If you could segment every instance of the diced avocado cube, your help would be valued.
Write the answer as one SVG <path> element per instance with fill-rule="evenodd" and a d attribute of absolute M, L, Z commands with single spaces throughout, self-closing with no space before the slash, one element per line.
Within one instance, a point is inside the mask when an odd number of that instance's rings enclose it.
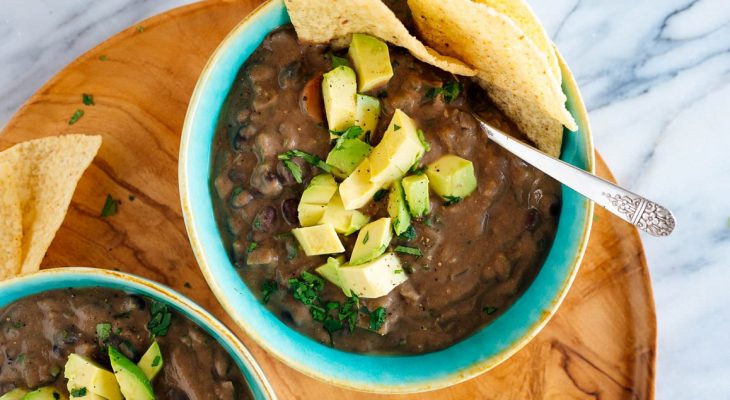
<path fill-rule="evenodd" d="M 292 232 L 307 256 L 313 256 L 317 255 L 341 253 L 345 250 L 334 228 L 331 224 L 323 224 L 313 226 L 293 229 Z"/>
<path fill-rule="evenodd" d="M 476 189 L 477 181 L 472 162 L 454 155 L 445 155 L 440 158 L 428 166 L 426 172 L 430 181 L 431 188 L 440 196 L 445 199 L 454 198 L 464 198 L 470 194 Z"/>
<path fill-rule="evenodd" d="M 343 289 L 344 294 L 349 297 L 351 293 L 343 288 L 339 276 L 339 269 L 341 265 L 345 263 L 345 259 L 343 255 L 336 258 L 330 257 L 329 256 L 326 263 L 315 269 L 317 273 L 335 285 Z"/>
<path fill-rule="evenodd" d="M 358 75 L 358 92 L 365 92 L 381 86 L 385 85 L 393 75 L 393 71 L 390 60 L 388 48 L 387 44 L 379 39 L 368 35 L 356 33 L 352 35 L 352 39 L 349 47 L 348 56 L 352 63 Z"/>
<path fill-rule="evenodd" d="M 158 373 L 162 370 L 164 362 L 162 355 L 161 350 L 157 341 L 154 341 L 139 361 L 137 365 L 144 373 L 147 378 L 152 381 Z"/>
<path fill-rule="evenodd" d="M 332 171 L 340 178 L 345 178 L 351 174 L 357 167 L 371 152 L 372 146 L 358 139 L 344 139 L 342 143 L 331 150 L 325 162 L 336 170 Z"/>
<path fill-rule="evenodd" d="M 427 174 L 421 174 L 419 175 L 413 175 L 403 178 L 401 182 L 409 209 L 412 216 L 416 218 L 426 216 L 430 211 L 429 180 Z"/>
<path fill-rule="evenodd" d="M 363 132 L 360 139 L 364 139 L 367 133 L 367 132 L 374 133 L 377 127 L 381 110 L 381 107 L 379 99 L 374 97 L 361 94 L 356 94 L 356 111 L 355 116 L 356 124 L 362 128 Z"/>
<path fill-rule="evenodd" d="M 298 206 L 298 218 L 302 226 L 309 226 L 316 225 L 324 213 L 325 207 L 337 190 L 337 184 L 331 174 L 321 174 L 312 178 L 308 186 L 303 193 Z"/>
<path fill-rule="evenodd" d="M 143 400 L 156 400 L 151 383 L 142 370 L 130 360 L 112 346 L 109 346 L 108 351 L 111 365 L 124 398 L 128 399 Z"/>
<path fill-rule="evenodd" d="M 298 206 L 298 218 L 301 226 L 305 227 L 310 226 L 317 225 L 321 219 L 324 214 L 326 207 L 325 205 L 300 203 Z"/>
<path fill-rule="evenodd" d="M 322 217 L 319 222 L 321 224 L 331 224 L 334 228 L 336 232 L 349 235 L 355 232 L 364 226 L 369 221 L 369 217 L 356 210 L 345 210 L 340 194 L 336 193 L 326 207 Z"/>
<path fill-rule="evenodd" d="M 110 400 L 122 400 L 122 394 L 116 377 L 114 374 L 92 360 L 72 352 L 69 356 L 64 369 L 64 376 L 67 380 L 67 388 L 70 392 L 75 389 L 86 388 L 92 399 L 91 394 Z"/>
<path fill-rule="evenodd" d="M 376 258 L 385 252 L 392 238 L 392 226 L 390 218 L 381 218 L 364 226 L 360 231 L 354 246 L 352 252 L 349 264 L 353 265 L 365 263 Z"/>
<path fill-rule="evenodd" d="M 62 392 L 57 389 L 53 387 L 47 386 L 48 387 L 43 387 L 25 394 L 22 398 L 24 400 L 67 400 L 67 398 Z"/>
<path fill-rule="evenodd" d="M 352 210 L 360 208 L 364 206 L 372 199 L 375 194 L 382 186 L 372 182 L 370 179 L 371 175 L 371 165 L 369 159 L 365 158 L 351 175 L 349 176 L 340 184 L 339 191 L 344 206 L 346 210 Z"/>
<path fill-rule="evenodd" d="M 411 224 L 411 216 L 406 204 L 406 201 L 403 188 L 400 181 L 395 181 L 393 184 L 388 196 L 387 210 L 390 217 L 393 221 L 393 227 L 396 235 L 399 235 L 406 231 Z"/>
<path fill-rule="evenodd" d="M 338 269 L 342 287 L 347 289 L 361 298 L 376 298 L 384 296 L 391 292 L 393 289 L 408 279 L 402 268 L 399 258 L 393 253 L 388 253 L 365 263 L 357 265 L 345 264 Z"/>
<path fill-rule="evenodd" d="M 19 388 L 16 388 L 8 392 L 1 396 L 0 395 L 0 400 L 22 400 L 24 397 L 28 392 L 27 390 Z"/>
<path fill-rule="evenodd" d="M 337 189 L 337 183 L 332 175 L 326 173 L 320 174 L 312 178 L 309 184 L 302 194 L 300 201 L 300 203 L 326 205 L 335 193 Z"/>
<path fill-rule="evenodd" d="M 371 181 L 380 185 L 385 186 L 405 175 L 410 168 L 421 158 L 425 151 L 419 139 L 415 122 L 402 111 L 397 109 L 380 143 L 374 148 L 369 157 L 371 165 Z"/>
<path fill-rule="evenodd" d="M 326 116 L 330 130 L 343 130 L 353 125 L 355 121 L 355 116 L 356 102 L 355 97 L 357 90 L 357 86 L 355 72 L 350 68 L 346 66 L 340 66 L 328 72 L 323 75 L 322 88 L 322 92 Z"/>

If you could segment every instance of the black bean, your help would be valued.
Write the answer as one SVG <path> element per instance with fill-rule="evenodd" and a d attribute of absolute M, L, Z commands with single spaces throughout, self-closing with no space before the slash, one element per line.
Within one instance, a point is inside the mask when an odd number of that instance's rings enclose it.
<path fill-rule="evenodd" d="M 525 229 L 529 231 L 533 231 L 537 226 L 540 221 L 540 216 L 539 211 L 535 208 L 531 208 L 527 210 L 527 215 L 525 221 Z"/>
<path fill-rule="evenodd" d="M 557 202 L 552 203 L 549 208 L 549 212 L 552 216 L 556 217 L 560 214 L 561 208 L 561 202 L 559 201 L 555 201 Z"/>
<path fill-rule="evenodd" d="M 227 174 L 228 178 L 230 181 L 238 184 L 242 184 L 245 180 L 246 177 L 245 172 L 243 169 L 234 167 L 229 170 Z"/>
<path fill-rule="evenodd" d="M 285 221 L 291 225 L 298 225 L 298 211 L 297 211 L 299 200 L 291 198 L 283 201 L 281 206 L 282 210 L 282 214 Z"/>
<path fill-rule="evenodd" d="M 272 229 L 277 217 L 275 208 L 271 206 L 267 206 L 257 214 L 252 223 L 253 229 L 257 231 L 268 232 Z"/>
<path fill-rule="evenodd" d="M 283 90 L 291 86 L 300 80 L 301 76 L 301 62 L 298 60 L 287 65 L 280 70 L 278 77 L 278 81 L 279 85 Z"/>

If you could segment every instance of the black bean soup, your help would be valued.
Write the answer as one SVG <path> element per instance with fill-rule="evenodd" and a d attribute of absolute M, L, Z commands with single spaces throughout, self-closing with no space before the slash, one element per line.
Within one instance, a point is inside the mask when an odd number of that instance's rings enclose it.
<path fill-rule="evenodd" d="M 430 214 L 412 222 L 417 236 L 410 240 L 396 237 L 390 245 L 419 246 L 423 256 L 399 254 L 409 279 L 382 298 L 358 299 L 361 312 L 356 314 L 356 328 L 334 330 L 315 318 L 311 309 L 293 296 L 289 280 L 326 262 L 326 256 L 306 257 L 289 232 L 298 226 L 297 205 L 309 178 L 322 172 L 296 158 L 305 180 L 299 184 L 276 155 L 295 148 L 325 158 L 331 146 L 325 121 L 307 109 L 312 84 L 319 85 L 317 78 L 334 67 L 329 46 L 300 44 L 291 25 L 270 33 L 241 69 L 224 107 L 214 145 L 211 189 L 221 232 L 242 278 L 274 314 L 299 332 L 339 349 L 362 353 L 422 353 L 441 349 L 461 340 L 492 321 L 519 297 L 536 275 L 554 239 L 560 208 L 560 184 L 488 141 L 470 114 L 474 111 L 494 125 L 522 140 L 527 140 L 503 114 L 490 103 L 484 91 L 476 85 L 421 62 L 400 48 L 389 47 L 394 74 L 385 87 L 367 93 L 382 100 L 379 125 L 369 142 L 376 146 L 396 109 L 402 109 L 423 130 L 431 148 L 421 161 L 425 165 L 448 153 L 473 161 L 478 184 L 475 192 L 457 204 L 449 205 L 432 193 Z M 429 95 L 430 90 L 457 81 L 464 87 L 455 99 Z M 340 289 L 327 282 L 319 295 L 323 302 L 348 302 Z M 387 216 L 385 198 L 373 201 L 361 211 L 375 219 Z M 371 312 L 381 307 L 385 310 L 383 325 L 371 330 Z M 346 249 L 351 251 L 356 235 L 341 238 Z"/>
<path fill-rule="evenodd" d="M 51 385 L 68 396 L 64 368 L 70 354 L 74 353 L 92 359 L 111 371 L 106 350 L 108 345 L 115 347 L 133 362 L 137 362 L 151 343 L 150 323 L 153 300 L 111 289 L 90 288 L 49 291 L 22 299 L 0 310 L 0 353 L 5 357 L 0 367 L 0 395 L 16 388 L 35 388 Z M 168 307 L 162 311 L 171 313 L 169 328 L 164 335 L 154 338 L 159 344 L 163 361 L 163 368 L 152 382 L 156 398 L 176 400 L 215 399 L 251 399 L 252 395 L 239 368 L 222 346 L 193 322 Z"/>

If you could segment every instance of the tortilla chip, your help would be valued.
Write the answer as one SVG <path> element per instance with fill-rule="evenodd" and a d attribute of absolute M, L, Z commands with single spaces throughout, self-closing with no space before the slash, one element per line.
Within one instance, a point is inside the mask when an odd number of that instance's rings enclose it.
<path fill-rule="evenodd" d="M 21 263 L 22 218 L 22 216 L 20 204 L 18 198 L 16 187 L 15 176 L 11 162 L 0 159 L 0 280 L 8 279 L 19 274 Z"/>
<path fill-rule="evenodd" d="M 492 99 L 540 149 L 554 156 L 559 155 L 562 139 L 562 124 L 574 131 L 577 126 L 571 114 L 565 107 L 566 97 L 558 81 L 554 78 L 548 59 L 512 20 L 485 5 L 468 0 L 408 0 L 416 25 L 424 40 L 440 52 L 460 59 L 477 68 L 479 81 L 487 90 Z"/>
<path fill-rule="evenodd" d="M 551 72 L 554 78 L 560 83 L 562 80 L 562 75 L 556 54 L 554 46 L 543 26 L 540 22 L 527 2 L 523 0 L 474 0 L 492 8 L 501 14 L 506 16 L 513 21 L 546 57 Z"/>
<path fill-rule="evenodd" d="M 411 35 L 403 24 L 389 8 L 379 0 L 284 0 L 292 22 L 300 39 L 305 42 L 322 43 L 328 43 L 336 39 L 340 39 L 354 33 L 363 33 L 375 36 L 394 45 L 405 48 L 417 59 L 457 75 L 474 76 L 476 71 L 459 60 L 439 54 L 435 51 L 425 46 L 418 39 Z"/>
<path fill-rule="evenodd" d="M 95 156 L 101 144 L 101 136 L 67 135 L 65 136 L 51 137 L 20 143 L 0 153 L 0 160 L 11 166 L 17 191 L 17 202 L 22 213 L 21 261 L 19 270 L 21 274 L 37 271 L 44 256 L 64 218 L 78 181 Z"/>

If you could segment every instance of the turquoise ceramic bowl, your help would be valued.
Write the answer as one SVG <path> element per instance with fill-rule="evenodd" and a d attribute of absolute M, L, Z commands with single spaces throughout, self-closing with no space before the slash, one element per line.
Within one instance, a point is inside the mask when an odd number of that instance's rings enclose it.
<path fill-rule="evenodd" d="M 59 289 L 97 287 L 120 290 L 141 295 L 167 304 L 200 326 L 221 344 L 227 350 L 243 373 L 256 400 L 272 400 L 277 399 L 274 392 L 257 363 L 249 352 L 230 330 L 201 307 L 183 295 L 163 285 L 134 275 L 102 269 L 74 267 L 51 269 L 9 280 L 0 282 L 0 308 L 25 297 L 51 290 Z"/>
<path fill-rule="evenodd" d="M 200 266 L 211 288 L 236 323 L 261 346 L 276 357 L 297 370 L 326 382 L 357 390 L 386 393 L 404 393 L 430 390 L 455 384 L 488 370 L 508 358 L 535 336 L 555 312 L 575 277 L 587 243 L 592 218 L 593 204 L 573 191 L 564 187 L 562 211 L 556 239 L 543 267 L 533 283 L 516 303 L 495 321 L 467 339 L 444 350 L 428 354 L 407 356 L 364 355 L 339 351 L 318 343 L 288 327 L 262 305 L 248 289 L 234 268 L 224 247 L 214 216 L 209 183 L 212 154 L 212 144 L 219 113 L 239 69 L 268 33 L 277 27 L 290 21 L 282 0 L 272 0 L 259 8 L 233 30 L 211 57 L 198 82 L 190 103 L 182 135 L 179 164 L 179 173 L 182 207 L 191 243 Z M 561 159 L 593 172 L 594 154 L 586 114 L 577 88 L 569 71 L 563 64 L 564 90 L 568 98 L 568 105 L 580 127 L 580 132 L 566 133 Z"/>

